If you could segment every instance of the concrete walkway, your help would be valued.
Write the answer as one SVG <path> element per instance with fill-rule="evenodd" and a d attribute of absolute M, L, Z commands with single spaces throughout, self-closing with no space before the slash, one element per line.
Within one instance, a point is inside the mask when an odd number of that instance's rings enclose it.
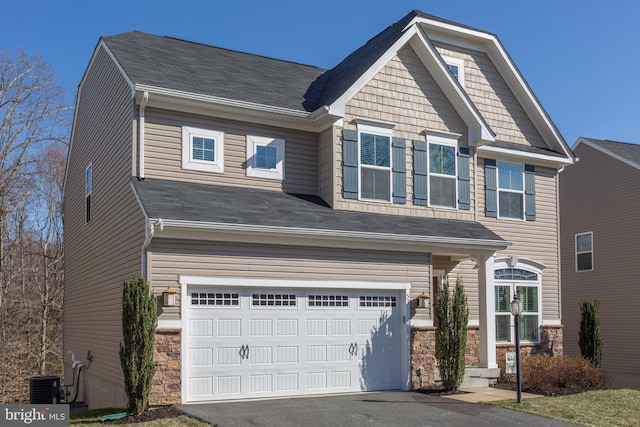
<path fill-rule="evenodd" d="M 176 406 L 179 411 L 187 415 L 221 427 L 342 427 L 388 427 L 453 426 L 495 427 L 528 426 L 567 427 L 571 424 L 492 406 L 475 403 L 502 398 L 515 398 L 515 392 L 495 389 L 474 389 L 472 393 L 444 397 L 406 391 L 376 392 L 291 398 L 181 405 Z"/>
<path fill-rule="evenodd" d="M 517 399 L 517 392 L 515 391 L 489 387 L 484 388 L 462 389 L 459 390 L 464 394 L 458 394 L 443 397 L 469 403 L 480 403 L 504 400 Z M 528 393 L 522 393 L 521 395 L 522 399 L 526 399 L 543 397 L 539 395 Z"/>

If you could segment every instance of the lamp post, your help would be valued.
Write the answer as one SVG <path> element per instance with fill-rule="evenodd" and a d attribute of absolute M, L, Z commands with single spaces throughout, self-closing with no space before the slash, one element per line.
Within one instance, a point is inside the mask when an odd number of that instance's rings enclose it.
<path fill-rule="evenodd" d="M 519 300 L 517 293 L 514 293 L 514 300 L 510 304 L 510 309 L 511 313 L 514 317 L 515 338 L 516 352 L 516 369 L 517 391 L 517 402 L 521 404 L 521 380 L 520 357 L 520 351 L 519 328 L 519 317 L 522 311 L 522 304 Z"/>

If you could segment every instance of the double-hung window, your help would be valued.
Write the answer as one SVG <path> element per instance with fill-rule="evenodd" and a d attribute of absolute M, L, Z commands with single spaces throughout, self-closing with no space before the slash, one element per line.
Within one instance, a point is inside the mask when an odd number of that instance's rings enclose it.
<path fill-rule="evenodd" d="M 392 151 L 391 147 L 392 137 L 392 133 L 391 129 L 375 127 L 361 124 L 358 128 L 359 136 L 359 154 L 360 161 L 359 165 L 360 175 L 360 199 L 391 202 L 392 171 Z"/>
<path fill-rule="evenodd" d="M 224 133 L 219 131 L 183 126 L 182 131 L 182 167 L 185 169 L 220 173 L 224 172 Z"/>
<path fill-rule="evenodd" d="M 576 271 L 589 271 L 593 270 L 593 232 L 588 232 L 586 233 L 581 233 L 576 235 L 576 241 L 575 245 L 576 251 Z"/>
<path fill-rule="evenodd" d="M 507 218 L 524 219 L 524 165 L 521 164 L 497 161 L 498 177 L 498 214 L 499 218 Z"/>
<path fill-rule="evenodd" d="M 285 141 L 282 139 L 254 136 L 247 136 L 247 156 L 246 171 L 248 176 L 280 180 L 284 178 Z"/>
<path fill-rule="evenodd" d="M 495 302 L 496 324 L 496 342 L 509 343 L 514 342 L 513 326 L 514 320 L 510 310 L 510 303 L 516 293 L 523 306 L 523 310 L 519 320 L 519 330 L 520 338 L 526 342 L 539 342 L 540 304 L 540 274 L 520 268 L 500 268 L 495 270 Z"/>
<path fill-rule="evenodd" d="M 457 178 L 456 159 L 457 145 L 455 140 L 442 137 L 427 135 L 429 163 L 429 200 L 431 205 L 457 208 Z"/>

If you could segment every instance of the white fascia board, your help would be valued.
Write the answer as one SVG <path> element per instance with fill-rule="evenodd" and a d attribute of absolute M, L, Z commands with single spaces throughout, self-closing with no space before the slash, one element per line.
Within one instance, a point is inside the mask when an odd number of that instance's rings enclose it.
<path fill-rule="evenodd" d="M 418 23 L 427 28 L 431 38 L 456 45 L 482 51 L 486 53 L 520 103 L 523 107 L 538 130 L 548 143 L 549 140 L 563 150 L 572 165 L 575 161 L 574 156 L 568 146 L 531 90 L 529 86 L 513 62 L 496 35 L 486 32 L 422 17 L 416 17 L 411 23 Z M 431 35 L 431 29 L 435 34 Z"/>
<path fill-rule="evenodd" d="M 640 170 L 640 164 L 639 164 L 610 151 L 604 148 L 597 144 L 592 142 L 586 138 L 580 137 L 574 145 L 573 147 L 574 151 L 580 144 L 584 144 L 602 153 L 611 157 L 632 167 Z"/>
<path fill-rule="evenodd" d="M 144 92 L 149 92 L 149 101 L 147 106 L 162 108 L 189 113 L 193 113 L 231 119 L 240 120 L 244 117 L 256 123 L 271 125 L 280 125 L 301 130 L 317 132 L 326 129 L 341 117 L 331 117 L 326 107 L 321 107 L 310 113 L 303 111 L 207 95 L 142 84 L 135 84 L 136 99 L 139 103 Z"/>
<path fill-rule="evenodd" d="M 410 44 L 419 57 L 436 81 L 456 110 L 461 116 L 469 128 L 469 134 L 477 140 L 483 140 L 494 141 L 494 135 L 463 91 L 459 84 L 449 73 L 445 63 L 440 57 L 435 48 L 429 41 L 423 30 L 417 25 L 407 27 L 404 34 L 364 73 L 357 79 L 355 83 L 340 96 L 334 103 L 329 106 L 329 114 L 336 116 L 344 116 L 347 102 L 361 90 L 406 44 Z"/>
<path fill-rule="evenodd" d="M 478 154 L 500 155 L 505 157 L 523 161 L 529 160 L 532 164 L 538 164 L 543 166 L 547 166 L 555 168 L 559 168 L 574 164 L 574 160 L 567 158 L 563 158 L 547 155 L 515 150 L 506 148 L 485 145 L 477 148 Z"/>
<path fill-rule="evenodd" d="M 344 117 L 347 102 L 361 90 L 396 54 L 416 33 L 416 27 L 408 29 L 382 56 L 365 72 L 336 100 L 329 106 L 329 114 L 337 116 Z"/>
<path fill-rule="evenodd" d="M 511 246 L 512 242 L 481 239 L 453 238 L 434 236 L 421 236 L 318 229 L 236 224 L 160 219 L 149 219 L 150 224 L 157 225 L 155 237 L 180 238 L 185 231 L 196 231 L 198 239 L 208 239 L 204 232 L 213 232 L 210 238 L 214 240 L 238 240 L 239 236 L 250 236 L 266 243 L 290 244 L 302 241 L 309 246 L 340 247 L 346 247 L 357 248 L 379 244 L 378 249 L 407 252 L 423 250 L 432 251 L 438 249 L 448 253 L 493 252 L 504 250 Z M 188 238 L 195 238 L 192 234 Z"/>
<path fill-rule="evenodd" d="M 218 277 L 186 275 L 178 275 L 178 283 L 182 286 L 225 286 L 235 288 L 255 288 L 259 287 L 278 288 L 296 288 L 346 289 L 365 289 L 388 290 L 406 290 L 411 289 L 411 283 L 405 282 L 375 282 L 353 281 L 311 280 L 279 279 L 260 279 L 240 278 Z"/>

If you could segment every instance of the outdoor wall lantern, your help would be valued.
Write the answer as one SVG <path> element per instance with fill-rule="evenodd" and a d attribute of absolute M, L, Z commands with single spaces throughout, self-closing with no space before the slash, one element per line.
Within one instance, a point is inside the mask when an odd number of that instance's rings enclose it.
<path fill-rule="evenodd" d="M 176 297 L 177 291 L 170 287 L 169 287 L 162 293 L 163 295 L 163 306 L 166 307 L 172 307 L 176 305 Z"/>
<path fill-rule="evenodd" d="M 425 292 L 424 292 L 417 296 L 417 307 L 422 308 L 427 308 L 429 303 L 430 296 Z"/>
<path fill-rule="evenodd" d="M 510 309 L 511 313 L 514 317 L 515 338 L 516 354 L 516 371 L 517 393 L 517 402 L 521 404 L 521 380 L 520 357 L 520 351 L 519 328 L 519 316 L 521 315 L 523 307 L 521 302 L 518 297 L 517 293 L 514 293 L 514 298 L 510 305 Z"/>

